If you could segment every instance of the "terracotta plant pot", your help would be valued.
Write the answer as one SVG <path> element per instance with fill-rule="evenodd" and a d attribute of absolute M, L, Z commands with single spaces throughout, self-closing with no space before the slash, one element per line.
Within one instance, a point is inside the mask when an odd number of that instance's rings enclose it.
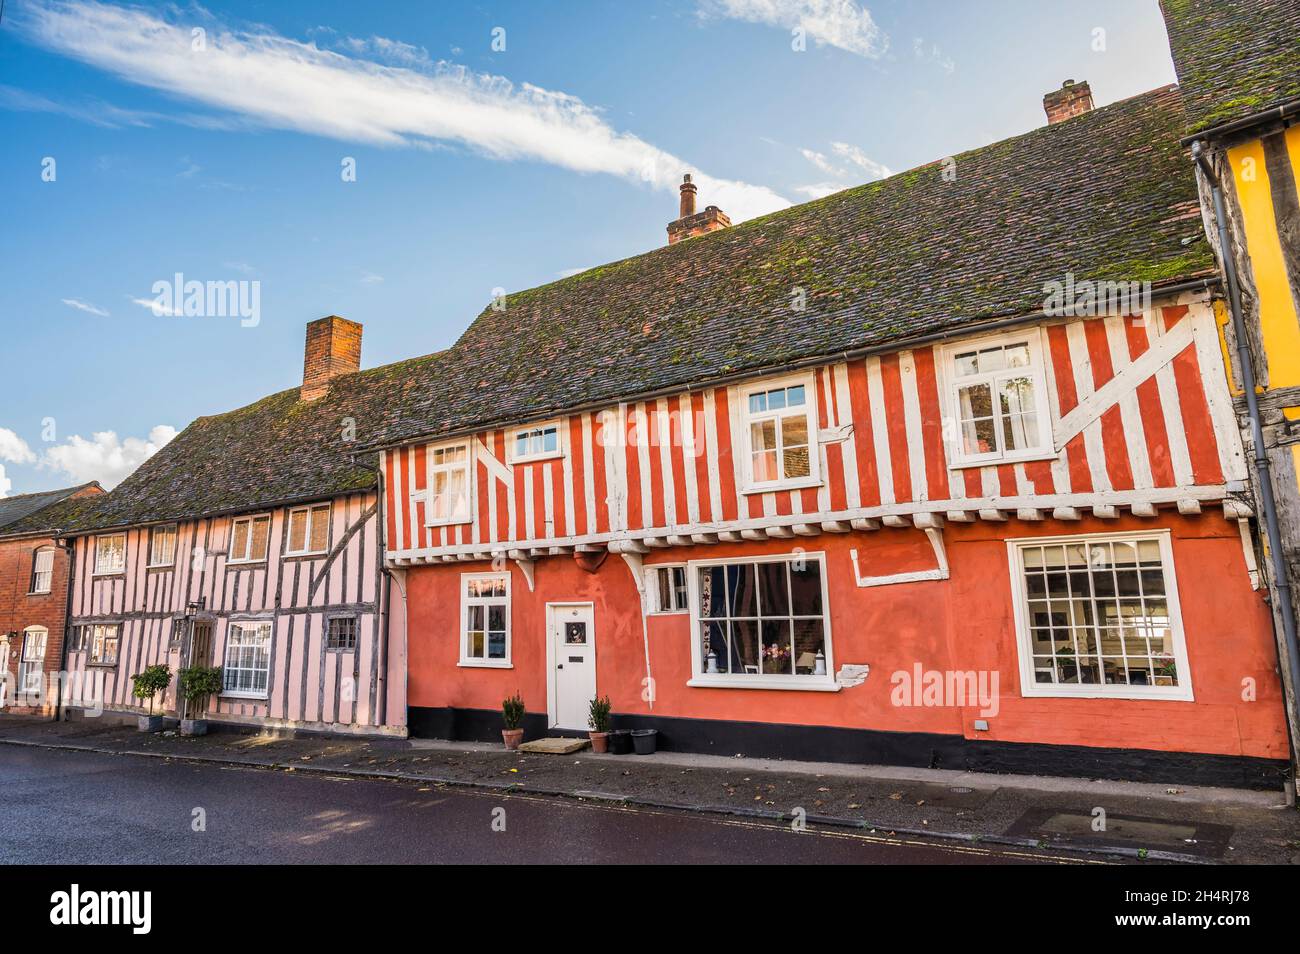
<path fill-rule="evenodd" d="M 503 742 L 508 750 L 517 750 L 522 740 L 524 730 L 520 728 L 514 729 L 502 729 Z"/>
<path fill-rule="evenodd" d="M 601 754 L 608 752 L 608 732 L 599 732 L 591 731 L 589 734 L 593 752 Z"/>

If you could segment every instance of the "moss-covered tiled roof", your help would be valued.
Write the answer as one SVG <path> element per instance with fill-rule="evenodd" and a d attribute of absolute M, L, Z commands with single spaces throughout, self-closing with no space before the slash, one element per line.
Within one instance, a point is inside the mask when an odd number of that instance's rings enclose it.
<path fill-rule="evenodd" d="M 1203 240 L 1192 169 L 1177 141 L 1186 121 L 1176 88 L 1163 88 L 936 163 L 508 296 L 504 310 L 486 309 L 452 349 L 474 384 L 449 407 L 446 394 L 430 387 L 401 412 L 384 438 L 397 441 L 439 432 L 435 424 L 467 425 L 542 417 L 551 412 L 813 356 L 828 356 L 997 316 L 1034 312 L 1044 307 L 1044 283 L 1073 272 L 1077 279 L 1166 282 L 1209 273 L 1214 265 Z"/>
<path fill-rule="evenodd" d="M 1161 0 L 1174 62 L 1189 116 L 1188 134 L 1245 118 L 1300 97 L 1300 0 Z"/>
<path fill-rule="evenodd" d="M 61 503 L 78 494 L 99 492 L 99 484 L 93 481 L 71 487 L 54 490 L 17 495 L 0 498 L 0 537 L 27 534 L 59 528 L 57 509 Z"/>
<path fill-rule="evenodd" d="M 238 410 L 196 421 L 103 500 L 84 507 L 71 526 L 87 529 L 182 518 L 373 487 L 374 455 L 357 450 L 508 422 L 526 422 L 571 409 L 766 368 L 797 359 L 824 357 L 1000 316 L 1033 313 L 1044 307 L 1044 283 L 1065 278 L 1163 283 L 1212 273 L 1212 261 L 1202 240 L 1195 183 L 1177 137 L 1187 123 L 1176 88 L 1164 88 L 921 168 L 509 296 L 502 312 L 487 308 L 450 350 L 337 378 L 326 397 L 308 405 L 294 388 Z M 355 422 L 355 441 L 342 440 L 348 417 Z"/>

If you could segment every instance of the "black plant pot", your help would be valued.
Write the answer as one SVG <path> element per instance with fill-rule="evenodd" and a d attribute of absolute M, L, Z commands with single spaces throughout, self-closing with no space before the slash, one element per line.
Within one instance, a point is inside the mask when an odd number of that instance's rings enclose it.
<path fill-rule="evenodd" d="M 636 754 L 641 755 L 655 754 L 657 741 L 657 729 L 643 729 L 631 731 L 632 740 Z"/>
<path fill-rule="evenodd" d="M 608 753 L 613 754 L 618 754 L 622 755 L 629 754 L 633 751 L 632 735 L 631 730 L 623 729 L 616 729 L 609 732 L 608 745 Z"/>

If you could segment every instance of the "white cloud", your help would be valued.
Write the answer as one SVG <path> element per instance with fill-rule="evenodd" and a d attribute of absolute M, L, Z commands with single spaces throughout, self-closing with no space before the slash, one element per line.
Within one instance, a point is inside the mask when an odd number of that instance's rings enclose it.
<path fill-rule="evenodd" d="M 886 178 L 894 174 L 888 167 L 870 158 L 857 146 L 841 142 L 831 142 L 832 150 L 835 154 L 857 166 L 870 177 L 869 181 Z"/>
<path fill-rule="evenodd" d="M 62 471 L 71 476 L 77 484 L 97 480 L 106 488 L 112 488 L 176 436 L 177 430 L 169 425 L 157 425 L 151 429 L 147 438 L 128 437 L 121 441 L 115 431 L 95 432 L 89 441 L 75 434 L 63 443 L 45 450 L 39 466 Z"/>
<path fill-rule="evenodd" d="M 869 12 L 853 0 L 704 0 L 700 13 L 791 29 L 800 29 L 818 45 L 829 45 L 869 58 L 880 58 L 888 50 L 888 37 L 873 20 Z"/>
<path fill-rule="evenodd" d="M 7 428 L 0 427 L 0 460 L 10 463 L 21 464 L 34 463 L 37 459 L 27 442 L 13 431 Z"/>
<path fill-rule="evenodd" d="M 846 174 L 844 170 L 836 167 L 831 163 L 824 154 L 807 148 L 803 148 L 799 150 L 803 156 L 821 171 L 826 174 L 834 176 L 841 177 Z"/>
<path fill-rule="evenodd" d="M 932 43 L 928 45 L 922 37 L 913 37 L 913 50 L 915 58 L 922 61 L 930 60 L 940 66 L 948 75 L 955 71 L 956 65 L 954 61 L 942 52 L 938 45 Z"/>
<path fill-rule="evenodd" d="M 557 273 L 558 278 L 566 278 L 589 270 L 590 266 L 570 268 L 564 269 Z"/>
<path fill-rule="evenodd" d="M 151 310 L 156 317 L 166 317 L 175 315 L 176 313 L 172 308 L 166 305 L 162 297 L 153 299 L 133 297 L 128 296 L 131 302 L 141 307 Z"/>
<path fill-rule="evenodd" d="M 78 310 L 102 317 L 106 317 L 110 315 L 108 311 L 76 298 L 64 298 L 60 301 L 68 306 Z"/>
<path fill-rule="evenodd" d="M 362 59 L 277 35 L 260 26 L 238 31 L 211 22 L 203 52 L 191 50 L 191 24 L 163 19 L 149 11 L 84 0 L 48 0 L 22 7 L 15 21 L 34 43 L 110 72 L 123 79 L 237 115 L 248 122 L 354 142 L 390 146 L 429 146 L 439 143 L 457 143 L 498 160 L 537 160 L 578 172 L 609 174 L 675 193 L 683 173 L 691 171 L 705 201 L 721 206 L 735 222 L 788 206 L 789 202 L 766 187 L 709 176 L 681 159 L 607 123 L 598 111 L 574 96 L 441 62 L 420 70 Z M 811 6 L 845 7 L 825 0 Z M 858 23 L 872 25 L 864 14 Z"/>
<path fill-rule="evenodd" d="M 384 282 L 384 278 L 383 276 L 371 271 L 363 270 L 360 281 L 365 284 L 375 284 Z"/>
<path fill-rule="evenodd" d="M 8 493 L 12 486 L 12 481 L 7 477 L 4 466 L 0 464 L 0 498 L 8 497 Z"/>

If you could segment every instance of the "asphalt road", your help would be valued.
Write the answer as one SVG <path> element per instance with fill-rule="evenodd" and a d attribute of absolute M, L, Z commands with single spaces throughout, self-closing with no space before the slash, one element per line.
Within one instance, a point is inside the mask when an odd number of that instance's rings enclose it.
<path fill-rule="evenodd" d="M 0 863 L 116 864 L 131 863 L 477 863 L 978 864 L 1066 860 L 1024 851 L 890 839 L 846 831 L 793 830 L 764 823 L 682 813 L 635 810 L 547 797 L 510 796 L 488 791 L 431 788 L 386 782 L 0 745 Z M 205 830 L 194 831 L 195 818 L 202 818 Z"/>

